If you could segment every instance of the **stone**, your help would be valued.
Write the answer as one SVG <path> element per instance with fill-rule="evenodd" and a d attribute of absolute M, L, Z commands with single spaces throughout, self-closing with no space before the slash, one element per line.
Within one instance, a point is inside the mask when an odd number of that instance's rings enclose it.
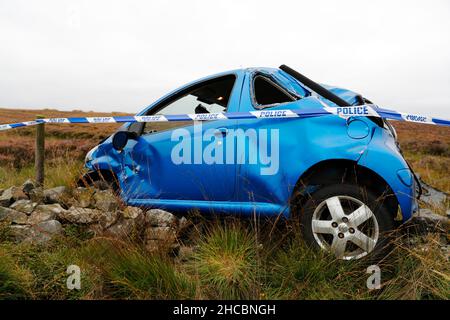
<path fill-rule="evenodd" d="M 34 230 L 28 225 L 13 225 L 11 226 L 10 227 L 10 235 L 14 241 L 18 243 L 32 238 L 35 234 Z"/>
<path fill-rule="evenodd" d="M 153 252 L 157 252 L 160 248 L 160 246 L 161 242 L 157 240 L 147 240 L 145 243 L 145 250 L 151 253 Z"/>
<path fill-rule="evenodd" d="M 111 191 L 107 190 L 97 190 L 93 196 L 95 203 L 95 208 L 105 211 L 116 211 L 119 207 L 118 201 L 117 199 Z"/>
<path fill-rule="evenodd" d="M 84 208 L 85 207 L 80 208 L 72 206 L 67 210 L 58 215 L 59 219 L 72 223 L 83 224 L 88 224 L 100 221 L 100 216 L 102 215 L 102 211 L 96 209 Z"/>
<path fill-rule="evenodd" d="M 446 216 L 437 214 L 433 212 L 429 209 L 420 209 L 418 213 L 413 216 L 405 225 L 406 227 L 410 229 L 415 233 L 421 234 L 425 234 L 429 232 L 438 233 L 446 233 L 450 226 L 450 220 Z"/>
<path fill-rule="evenodd" d="M 420 198 L 420 200 L 432 206 L 439 206 L 444 203 L 448 199 L 448 195 L 446 193 L 434 188 L 431 186 L 422 181 L 420 181 L 421 183 L 423 192 Z"/>
<path fill-rule="evenodd" d="M 192 246 L 186 246 L 182 245 L 184 246 L 180 246 L 178 252 L 178 258 L 182 261 L 184 262 L 189 260 L 193 255 L 195 251 L 195 248 Z"/>
<path fill-rule="evenodd" d="M 14 186 L 5 190 L 0 197 L 0 206 L 7 207 L 8 207 L 15 201 L 23 199 L 28 199 L 27 195 L 19 188 Z"/>
<path fill-rule="evenodd" d="M 176 223 L 176 218 L 172 213 L 159 209 L 150 209 L 152 210 L 148 210 L 145 214 L 145 221 L 147 225 L 154 226 L 169 227 Z"/>
<path fill-rule="evenodd" d="M 27 224 L 28 217 L 25 213 L 8 208 L 2 207 L 0 207 L 0 222 L 3 221 L 14 224 Z"/>
<path fill-rule="evenodd" d="M 62 202 L 67 189 L 65 186 L 60 186 L 56 187 L 44 190 L 43 193 L 44 202 L 49 204 L 58 203 Z"/>
<path fill-rule="evenodd" d="M 48 234 L 53 235 L 61 234 L 63 230 L 61 223 L 59 221 L 52 219 L 53 220 L 44 221 L 39 223 L 34 226 L 33 227 L 34 230 L 40 233 L 44 233 Z"/>
<path fill-rule="evenodd" d="M 29 179 L 25 181 L 22 186 L 22 190 L 25 194 L 29 194 L 34 188 L 35 190 L 36 185 L 34 181 L 30 179 Z"/>
<path fill-rule="evenodd" d="M 143 215 L 144 211 L 141 209 L 137 207 L 127 206 L 123 211 L 122 209 L 123 216 L 124 218 L 129 219 L 135 219 Z"/>
<path fill-rule="evenodd" d="M 178 227 L 179 229 L 183 229 L 187 228 L 190 224 L 191 226 L 191 222 L 184 217 L 181 217 L 178 222 Z"/>
<path fill-rule="evenodd" d="M 113 225 L 104 232 L 104 235 L 116 238 L 126 239 L 130 239 L 139 234 L 140 234 L 141 230 L 141 225 L 137 224 L 135 219 L 122 219 L 117 222 L 117 223 Z"/>
<path fill-rule="evenodd" d="M 37 203 L 30 200 L 19 200 L 15 202 L 9 207 L 12 209 L 25 213 L 29 215 L 31 214 L 38 204 Z"/>
<path fill-rule="evenodd" d="M 42 203 L 44 200 L 43 189 L 40 187 L 36 187 L 28 193 L 28 197 L 34 202 L 38 203 Z"/>
<path fill-rule="evenodd" d="M 420 217 L 422 217 L 436 223 L 444 223 L 448 221 L 448 219 L 446 216 L 437 214 L 433 212 L 429 209 L 420 209 L 418 215 Z"/>
<path fill-rule="evenodd" d="M 99 222 L 103 229 L 106 229 L 110 227 L 118 221 L 121 216 L 121 212 L 117 210 L 113 211 L 104 212 L 100 217 Z"/>
<path fill-rule="evenodd" d="M 49 204 L 47 205 L 38 205 L 32 213 L 28 219 L 28 223 L 34 225 L 34 224 L 38 224 L 42 222 L 55 219 L 64 212 L 67 211 L 58 204 Z"/>
<path fill-rule="evenodd" d="M 145 239 L 148 240 L 160 240 L 173 241 L 176 239 L 176 235 L 174 231 L 171 227 L 147 227 L 145 231 Z"/>
<path fill-rule="evenodd" d="M 61 234 L 63 230 L 62 226 L 60 222 L 56 220 L 48 220 L 40 223 L 34 226 L 26 225 L 12 225 L 10 228 L 10 235 L 15 242 L 21 242 L 38 243 L 42 244 L 47 242 L 52 239 L 56 235 Z"/>
<path fill-rule="evenodd" d="M 92 190 L 87 188 L 79 187 L 74 190 L 73 191 L 73 197 L 75 201 L 75 202 L 71 204 L 74 205 L 78 207 L 85 208 L 92 207 L 94 203 L 94 197 L 93 199 L 94 190 Z"/>

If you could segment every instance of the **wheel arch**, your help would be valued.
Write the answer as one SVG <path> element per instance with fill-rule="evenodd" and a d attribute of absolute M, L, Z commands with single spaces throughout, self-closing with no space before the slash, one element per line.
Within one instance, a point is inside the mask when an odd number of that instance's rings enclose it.
<path fill-rule="evenodd" d="M 299 211 L 308 198 L 309 194 L 315 191 L 322 185 L 326 185 L 344 183 L 353 183 L 370 190 L 388 207 L 388 211 L 392 213 L 393 218 L 397 220 L 397 215 L 399 203 L 396 196 L 391 187 L 378 173 L 366 167 L 359 165 L 356 161 L 345 159 L 328 159 L 317 163 L 306 170 L 299 178 L 292 193 L 290 203 L 292 209 L 291 214 L 295 216 Z"/>

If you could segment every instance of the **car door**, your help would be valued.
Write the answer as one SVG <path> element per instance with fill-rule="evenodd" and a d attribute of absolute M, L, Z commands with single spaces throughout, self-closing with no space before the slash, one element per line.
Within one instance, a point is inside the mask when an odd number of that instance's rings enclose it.
<path fill-rule="evenodd" d="M 251 202 L 257 204 L 285 204 L 295 183 L 290 174 L 292 159 L 299 148 L 298 137 L 302 132 L 299 126 L 301 121 L 294 118 L 276 119 L 278 118 L 269 118 L 245 119 L 238 120 L 238 124 L 245 136 L 250 138 L 245 141 L 246 148 L 237 148 L 237 157 L 242 159 L 237 169 L 237 201 L 244 202 Z M 268 113 L 283 109 L 297 109 L 299 98 L 307 93 L 300 88 L 295 91 L 286 88 L 270 73 L 256 71 L 248 74 L 243 86 L 240 108 L 240 112 L 248 112 L 263 111 Z M 298 163 L 302 159 L 296 159 Z"/>
<path fill-rule="evenodd" d="M 181 202 L 186 200 L 201 201 L 235 201 L 236 166 L 225 162 L 226 136 L 229 130 L 234 130 L 237 120 L 188 121 L 184 118 L 178 118 L 173 115 L 186 114 L 195 114 L 200 117 L 210 117 L 212 113 L 230 111 L 237 111 L 240 96 L 241 78 L 233 73 L 204 81 L 186 88 L 150 108 L 146 115 L 161 115 L 173 121 L 165 122 L 149 122 L 144 125 L 133 125 L 128 129 L 136 130 L 132 127 L 142 127 L 136 140 L 130 141 L 123 151 L 122 159 L 123 163 L 120 184 L 123 196 L 129 202 L 141 205 L 152 205 L 156 199 L 161 200 L 166 200 L 175 207 L 179 207 Z"/>

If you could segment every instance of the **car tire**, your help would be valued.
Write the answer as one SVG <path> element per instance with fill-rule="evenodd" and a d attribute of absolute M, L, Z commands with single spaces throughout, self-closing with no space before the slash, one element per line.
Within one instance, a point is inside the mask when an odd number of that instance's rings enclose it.
<path fill-rule="evenodd" d="M 387 209 L 382 200 L 378 199 L 371 191 L 353 184 L 335 184 L 322 187 L 313 193 L 300 209 L 300 222 L 303 239 L 311 246 L 329 251 L 335 254 L 337 258 L 347 260 L 356 260 L 367 256 L 366 260 L 378 260 L 389 250 L 392 233 L 395 227 L 394 214 Z"/>

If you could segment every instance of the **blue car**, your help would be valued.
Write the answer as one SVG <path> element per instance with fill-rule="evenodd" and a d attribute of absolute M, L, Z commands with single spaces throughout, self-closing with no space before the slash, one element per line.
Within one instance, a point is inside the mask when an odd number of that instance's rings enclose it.
<path fill-rule="evenodd" d="M 90 170 L 82 181 L 89 181 L 100 186 L 106 183 L 115 188 L 127 205 L 149 208 L 159 208 L 182 214 L 194 209 L 204 214 L 281 216 L 300 219 L 304 240 L 311 245 L 333 252 L 340 259 L 358 259 L 367 255 L 376 255 L 388 243 L 389 233 L 418 210 L 417 201 L 420 187 L 412 170 L 401 154 L 394 128 L 383 118 L 358 116 L 342 117 L 330 114 L 321 116 L 292 118 L 249 118 L 223 119 L 219 117 L 200 122 L 190 121 L 140 122 L 126 123 L 113 135 L 91 150 L 86 157 L 86 167 Z M 192 82 L 164 96 L 141 111 L 137 116 L 148 116 L 158 120 L 161 115 L 197 114 L 203 116 L 219 112 L 245 113 L 263 110 L 275 112 L 279 110 L 310 110 L 352 105 L 356 106 L 371 103 L 365 97 L 348 90 L 318 84 L 285 65 L 278 68 L 252 68 L 229 71 Z"/>

